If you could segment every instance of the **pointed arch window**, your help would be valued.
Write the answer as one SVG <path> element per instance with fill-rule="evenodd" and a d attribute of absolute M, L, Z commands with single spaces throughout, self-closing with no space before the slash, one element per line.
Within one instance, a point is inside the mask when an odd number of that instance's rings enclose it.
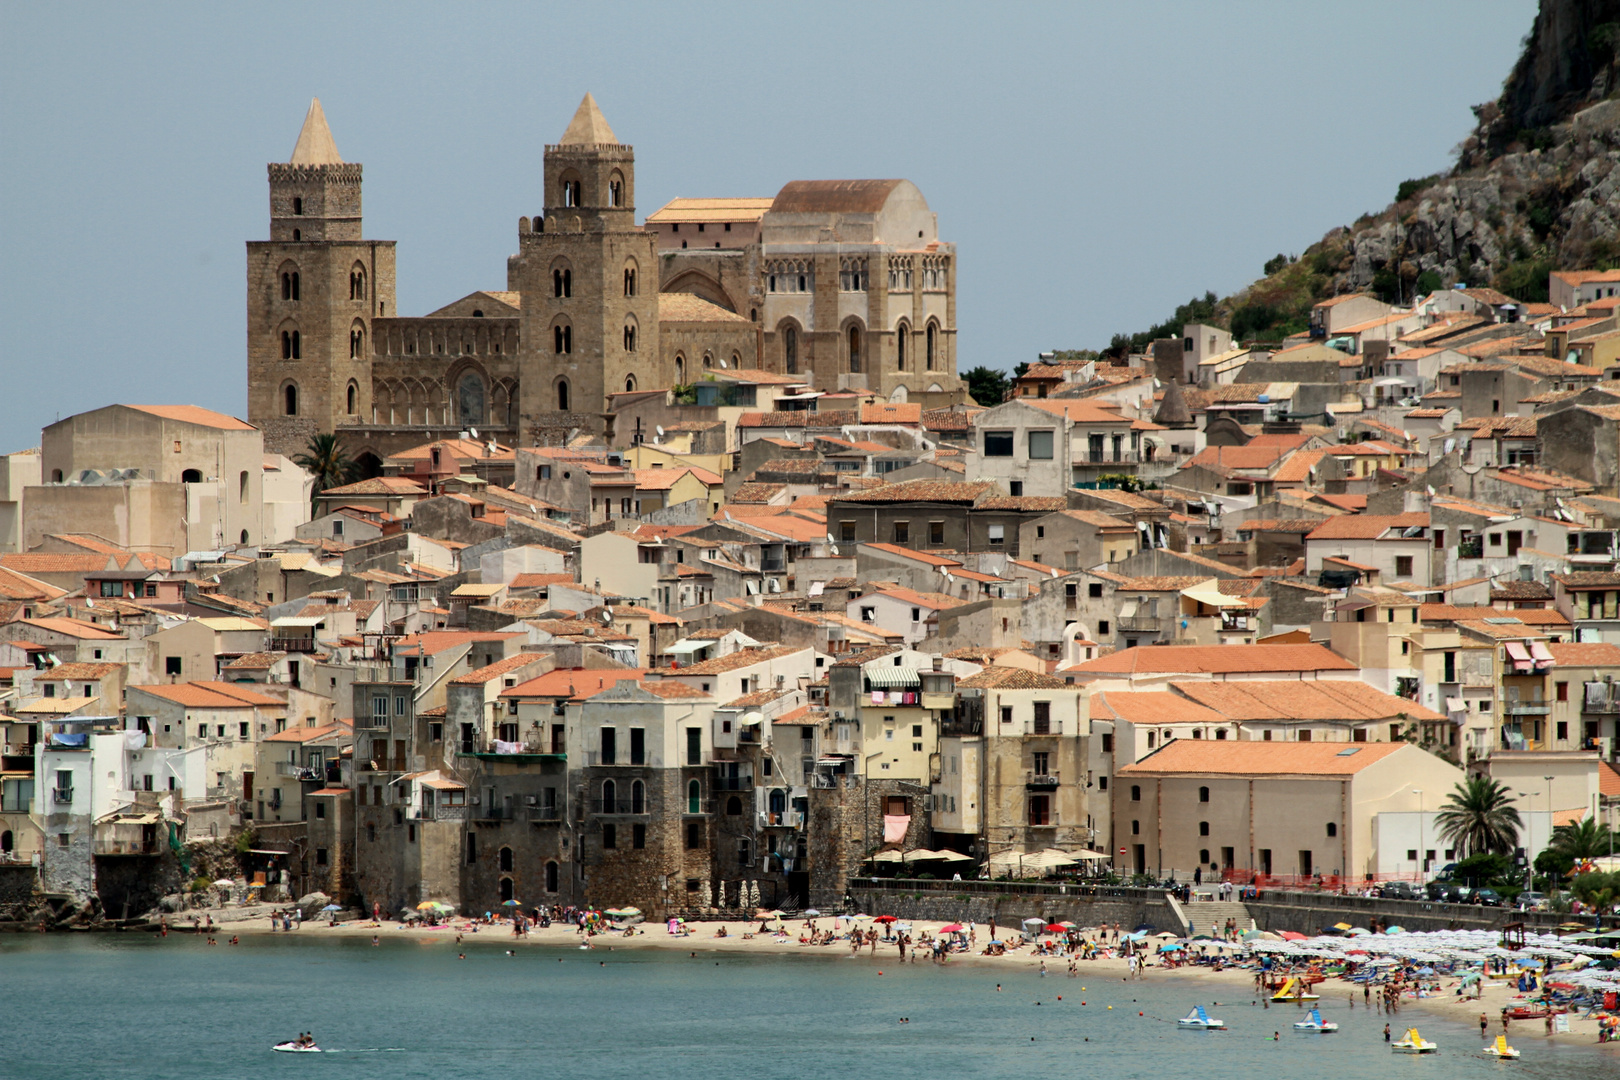
<path fill-rule="evenodd" d="M 701 785 L 697 779 L 691 779 L 688 784 L 687 793 L 687 813 L 692 814 L 701 813 Z"/>
<path fill-rule="evenodd" d="M 569 385 L 566 380 L 560 380 L 557 385 L 557 407 L 559 411 L 566 412 L 570 410 L 570 396 Z"/>
<path fill-rule="evenodd" d="M 631 802 L 631 813 L 636 814 L 642 814 L 646 812 L 645 784 L 640 780 L 635 780 L 632 785 Z"/>
<path fill-rule="evenodd" d="M 686 374 L 684 357 L 678 354 L 675 359 L 675 381 L 677 385 L 685 385 L 685 378 Z"/>
<path fill-rule="evenodd" d="M 624 292 L 624 296 L 631 297 L 637 295 L 636 280 L 636 267 L 632 265 L 625 267 L 623 284 Z"/>
<path fill-rule="evenodd" d="M 298 301 L 300 297 L 300 277 L 298 271 L 286 271 L 281 274 L 281 292 L 283 301 Z"/>
<path fill-rule="evenodd" d="M 571 177 L 566 177 L 561 182 L 562 205 L 566 207 L 578 207 L 582 205 L 582 185 L 579 179 Z"/>
<path fill-rule="evenodd" d="M 848 371 L 853 374 L 859 374 L 862 369 L 862 336 L 860 327 L 856 325 L 850 325 L 846 333 L 848 364 Z"/>
<path fill-rule="evenodd" d="M 926 356 L 926 368 L 930 371 L 936 370 L 937 354 L 937 325 L 931 322 L 927 325 L 925 346 Z"/>
<path fill-rule="evenodd" d="M 349 344 L 349 355 L 351 359 L 358 359 L 363 358 L 365 351 L 365 328 L 358 324 L 351 330 Z"/>
<path fill-rule="evenodd" d="M 632 353 L 636 352 L 637 344 L 636 338 L 637 334 L 637 327 L 633 324 L 628 324 L 624 327 L 623 336 L 624 351 L 628 353 Z"/>
<path fill-rule="evenodd" d="M 287 360 L 301 359 L 301 344 L 299 330 L 283 330 L 281 334 L 282 359 Z"/>
<path fill-rule="evenodd" d="M 636 388 L 636 382 L 635 377 L 632 375 L 626 377 L 625 384 L 625 392 L 634 392 Z"/>
<path fill-rule="evenodd" d="M 571 326 L 563 323 L 554 326 L 554 352 L 559 355 L 571 354 Z"/>
<path fill-rule="evenodd" d="M 296 384 L 288 383 L 284 389 L 283 395 L 284 414 L 288 416 L 298 416 L 298 389 Z"/>
<path fill-rule="evenodd" d="M 361 301 L 366 300 L 366 273 L 363 267 L 358 266 L 350 273 L 350 300 Z"/>
<path fill-rule="evenodd" d="M 909 340 L 909 329 L 906 324 L 902 323 L 898 327 L 896 333 L 896 366 L 899 371 L 907 371 L 907 356 Z"/>
<path fill-rule="evenodd" d="M 346 402 L 346 413 L 353 416 L 357 411 L 357 384 L 351 381 L 347 387 Z"/>
<path fill-rule="evenodd" d="M 796 327 L 790 325 L 785 328 L 783 333 L 784 369 L 786 374 L 798 374 L 798 337 Z"/>
<path fill-rule="evenodd" d="M 625 183 L 622 175 L 616 170 L 611 176 L 608 183 L 609 203 L 610 207 L 621 207 L 625 205 Z"/>
<path fill-rule="evenodd" d="M 553 269 L 553 278 L 554 298 L 571 298 L 571 269 L 565 268 Z"/>

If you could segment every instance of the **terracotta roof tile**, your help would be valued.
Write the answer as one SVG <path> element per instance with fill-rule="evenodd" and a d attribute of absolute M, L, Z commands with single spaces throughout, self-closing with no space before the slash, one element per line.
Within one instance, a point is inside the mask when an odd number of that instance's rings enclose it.
<path fill-rule="evenodd" d="M 1120 775 L 1189 774 L 1256 776 L 1338 776 L 1351 775 L 1403 749 L 1414 749 L 1405 742 L 1365 743 L 1231 741 L 1175 739 L 1142 760 L 1116 770 Z"/>
<path fill-rule="evenodd" d="M 1307 536 L 1306 540 L 1366 539 L 1375 539 L 1392 529 L 1397 530 L 1420 527 L 1427 528 L 1431 522 L 1428 513 L 1404 513 L 1395 515 L 1375 515 L 1359 514 L 1330 517 L 1321 523 Z"/>
<path fill-rule="evenodd" d="M 1089 696 L 1090 715 L 1093 720 L 1122 720 L 1149 726 L 1192 723 L 1197 724 L 1222 724 L 1228 718 L 1171 691 L 1095 691 Z"/>
<path fill-rule="evenodd" d="M 993 665 L 976 674 L 958 682 L 958 688 L 977 689 L 1038 690 L 1045 689 L 1079 691 L 1080 689 L 1054 676 L 1021 668 Z"/>
<path fill-rule="evenodd" d="M 873 503 L 898 502 L 948 502 L 974 504 L 981 498 L 999 493 L 994 482 L 982 481 L 969 483 L 937 480 L 913 480 L 885 485 L 867 491 L 842 493 L 829 500 L 838 503 L 852 502 Z"/>
<path fill-rule="evenodd" d="M 1407 699 L 1383 692 L 1363 682 L 1350 680 L 1267 680 L 1180 682 L 1170 684 L 1185 697 L 1236 721 L 1281 720 L 1328 721 L 1385 721 L 1401 716 L 1416 720 L 1439 721 L 1446 717 Z"/>
<path fill-rule="evenodd" d="M 1357 665 L 1320 645 L 1240 645 L 1204 646 L 1159 645 L 1130 648 L 1065 669 L 1069 672 L 1107 674 L 1147 674 L 1198 673 L 1225 674 L 1294 671 L 1357 670 Z"/>
<path fill-rule="evenodd" d="M 254 426 L 234 417 L 192 405 L 126 405 L 125 407 L 170 420 L 219 429 L 245 431 L 255 430 Z"/>

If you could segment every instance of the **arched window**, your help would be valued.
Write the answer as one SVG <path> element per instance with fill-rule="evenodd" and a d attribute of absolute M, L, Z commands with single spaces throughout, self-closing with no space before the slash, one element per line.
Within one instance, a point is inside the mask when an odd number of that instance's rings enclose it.
<path fill-rule="evenodd" d="M 547 893 L 557 893 L 559 886 L 559 864 L 554 861 L 549 861 L 545 864 L 544 887 Z"/>
<path fill-rule="evenodd" d="M 62 483 L 64 479 L 64 474 L 62 469 L 53 469 L 51 475 L 51 483 Z"/>
<path fill-rule="evenodd" d="M 293 197 L 293 214 L 300 217 L 303 213 L 303 201 L 301 197 Z"/>
<path fill-rule="evenodd" d="M 513 850 L 509 847 L 503 847 L 498 851 L 499 870 L 503 872 L 512 872 L 514 867 Z"/>
<path fill-rule="evenodd" d="M 675 383 L 678 385 L 685 385 L 685 364 L 684 357 L 678 354 L 675 359 Z"/>
<path fill-rule="evenodd" d="M 740 816 L 742 812 L 742 803 L 738 796 L 733 795 L 728 799 L 726 807 L 726 814 L 729 816 Z"/>
<path fill-rule="evenodd" d="M 351 381 L 347 388 L 346 397 L 346 413 L 353 416 L 357 411 L 357 385 Z"/>
<path fill-rule="evenodd" d="M 300 277 L 298 271 L 284 271 L 281 275 L 281 284 L 282 300 L 287 301 L 298 301 L 300 297 Z"/>
<path fill-rule="evenodd" d="M 896 328 L 896 369 L 904 372 L 907 368 L 907 355 L 909 340 L 909 327 L 903 322 Z"/>
<path fill-rule="evenodd" d="M 187 484 L 201 483 L 202 479 L 201 471 L 195 469 L 187 469 L 182 472 L 181 482 Z"/>
<path fill-rule="evenodd" d="M 238 484 L 239 482 L 239 502 L 244 504 L 249 501 L 250 489 L 250 477 L 248 471 L 243 470 L 239 472 Z"/>
<path fill-rule="evenodd" d="M 560 323 L 554 326 L 554 352 L 559 355 L 571 354 L 571 326 L 565 323 Z"/>
<path fill-rule="evenodd" d="M 357 265 L 350 273 L 350 299 L 356 301 L 362 301 L 366 299 L 366 272 L 362 266 Z"/>
<path fill-rule="evenodd" d="M 798 374 L 798 338 L 796 326 L 788 325 L 783 332 L 783 343 L 784 369 L 786 374 Z"/>
<path fill-rule="evenodd" d="M 561 178 L 561 204 L 565 207 L 577 207 L 581 206 L 582 184 L 575 174 L 570 173 Z"/>
<path fill-rule="evenodd" d="M 627 323 L 624 328 L 623 333 L 623 339 L 624 351 L 628 353 L 634 353 L 636 350 L 636 326 L 632 323 Z"/>
<path fill-rule="evenodd" d="M 609 205 L 613 207 L 623 207 L 625 198 L 625 185 L 623 177 L 619 171 L 615 170 L 611 175 L 608 183 Z"/>
<path fill-rule="evenodd" d="M 248 530 L 244 529 L 240 533 L 240 544 L 245 545 L 249 544 L 250 540 L 250 535 Z"/>
<path fill-rule="evenodd" d="M 0 833 L 0 852 L 10 853 L 15 849 L 14 835 L 12 831 L 8 830 Z"/>
<path fill-rule="evenodd" d="M 624 296 L 631 297 L 637 295 L 636 276 L 637 270 L 635 265 L 632 263 L 627 265 L 624 271 Z"/>
<path fill-rule="evenodd" d="M 636 780 L 632 784 L 631 807 L 631 812 L 635 814 L 641 814 L 646 812 L 645 787 L 642 781 Z"/>
<path fill-rule="evenodd" d="M 692 814 L 701 813 L 701 786 L 699 781 L 694 778 L 688 782 L 687 797 L 687 813 Z"/>
<path fill-rule="evenodd" d="M 456 390 L 458 422 L 463 425 L 485 424 L 487 419 L 486 390 L 484 382 L 476 373 L 466 372 L 458 381 Z"/>
<path fill-rule="evenodd" d="M 636 385 L 636 381 L 633 375 L 626 377 L 625 384 L 625 392 L 634 392 Z"/>
<path fill-rule="evenodd" d="M 925 346 L 926 356 L 926 370 L 931 371 L 936 370 L 937 352 L 937 325 L 931 321 L 926 328 L 926 342 Z"/>
<path fill-rule="evenodd" d="M 571 298 L 571 268 L 555 268 L 553 272 L 553 278 L 554 298 Z"/>
<path fill-rule="evenodd" d="M 786 793 L 781 789 L 772 789 L 769 795 L 769 812 L 774 813 L 784 813 L 786 809 Z"/>
<path fill-rule="evenodd" d="M 500 898 L 503 904 L 507 901 L 515 899 L 515 891 L 513 879 L 509 877 L 501 877 L 499 885 L 499 892 Z"/>
<path fill-rule="evenodd" d="M 365 352 L 365 330 L 363 325 L 358 323 L 351 329 L 349 343 L 349 355 L 351 359 L 362 359 Z"/>
<path fill-rule="evenodd" d="M 713 359 L 712 354 L 706 352 L 702 358 L 702 365 L 705 370 L 712 369 Z"/>
<path fill-rule="evenodd" d="M 298 390 L 296 384 L 288 383 L 284 389 L 284 414 L 290 416 L 298 416 Z"/>
<path fill-rule="evenodd" d="M 294 229 L 292 238 L 295 243 L 301 240 L 301 230 L 297 229 Z"/>
<path fill-rule="evenodd" d="M 616 799 L 616 784 L 612 779 L 603 780 L 602 789 L 602 798 L 600 812 L 610 814 L 617 812 Z"/>
<path fill-rule="evenodd" d="M 570 410 L 570 400 L 569 385 L 566 380 L 558 381 L 557 388 L 557 407 L 559 411 L 566 412 Z"/>
<path fill-rule="evenodd" d="M 848 328 L 846 335 L 848 359 L 848 372 L 853 373 L 861 373 L 861 355 L 862 337 L 860 327 L 852 324 Z"/>
<path fill-rule="evenodd" d="M 299 330 L 282 330 L 281 335 L 282 358 L 286 360 L 301 359 L 301 344 Z"/>

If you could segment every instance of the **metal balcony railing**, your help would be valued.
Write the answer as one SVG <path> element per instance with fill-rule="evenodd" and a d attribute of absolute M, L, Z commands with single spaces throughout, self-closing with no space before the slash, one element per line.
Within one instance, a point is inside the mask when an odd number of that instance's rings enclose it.
<path fill-rule="evenodd" d="M 596 799 L 591 801 L 591 812 L 595 814 L 608 815 L 639 815 L 650 813 L 646 799 L 638 800 L 626 798 L 610 800 Z"/>
<path fill-rule="evenodd" d="M 525 808 L 525 817 L 531 822 L 539 823 L 560 822 L 563 818 L 563 810 L 560 806 L 550 805 L 546 806 L 530 806 Z"/>
<path fill-rule="evenodd" d="M 1054 774 L 1042 774 L 1031 772 L 1026 772 L 1026 788 L 1037 790 L 1054 790 L 1060 785 L 1060 778 Z"/>
<path fill-rule="evenodd" d="M 155 840 L 150 841 L 127 839 L 97 839 L 92 841 L 92 853 L 99 856 L 114 855 L 158 855 L 162 850 Z"/>

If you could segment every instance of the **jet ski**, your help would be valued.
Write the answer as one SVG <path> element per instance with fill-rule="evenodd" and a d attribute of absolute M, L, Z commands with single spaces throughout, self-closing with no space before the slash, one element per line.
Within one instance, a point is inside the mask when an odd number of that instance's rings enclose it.
<path fill-rule="evenodd" d="M 300 1053 L 317 1053 L 322 1052 L 319 1047 L 312 1042 L 305 1042 L 297 1040 L 289 1040 L 272 1046 L 272 1050 L 277 1052 Z"/>

